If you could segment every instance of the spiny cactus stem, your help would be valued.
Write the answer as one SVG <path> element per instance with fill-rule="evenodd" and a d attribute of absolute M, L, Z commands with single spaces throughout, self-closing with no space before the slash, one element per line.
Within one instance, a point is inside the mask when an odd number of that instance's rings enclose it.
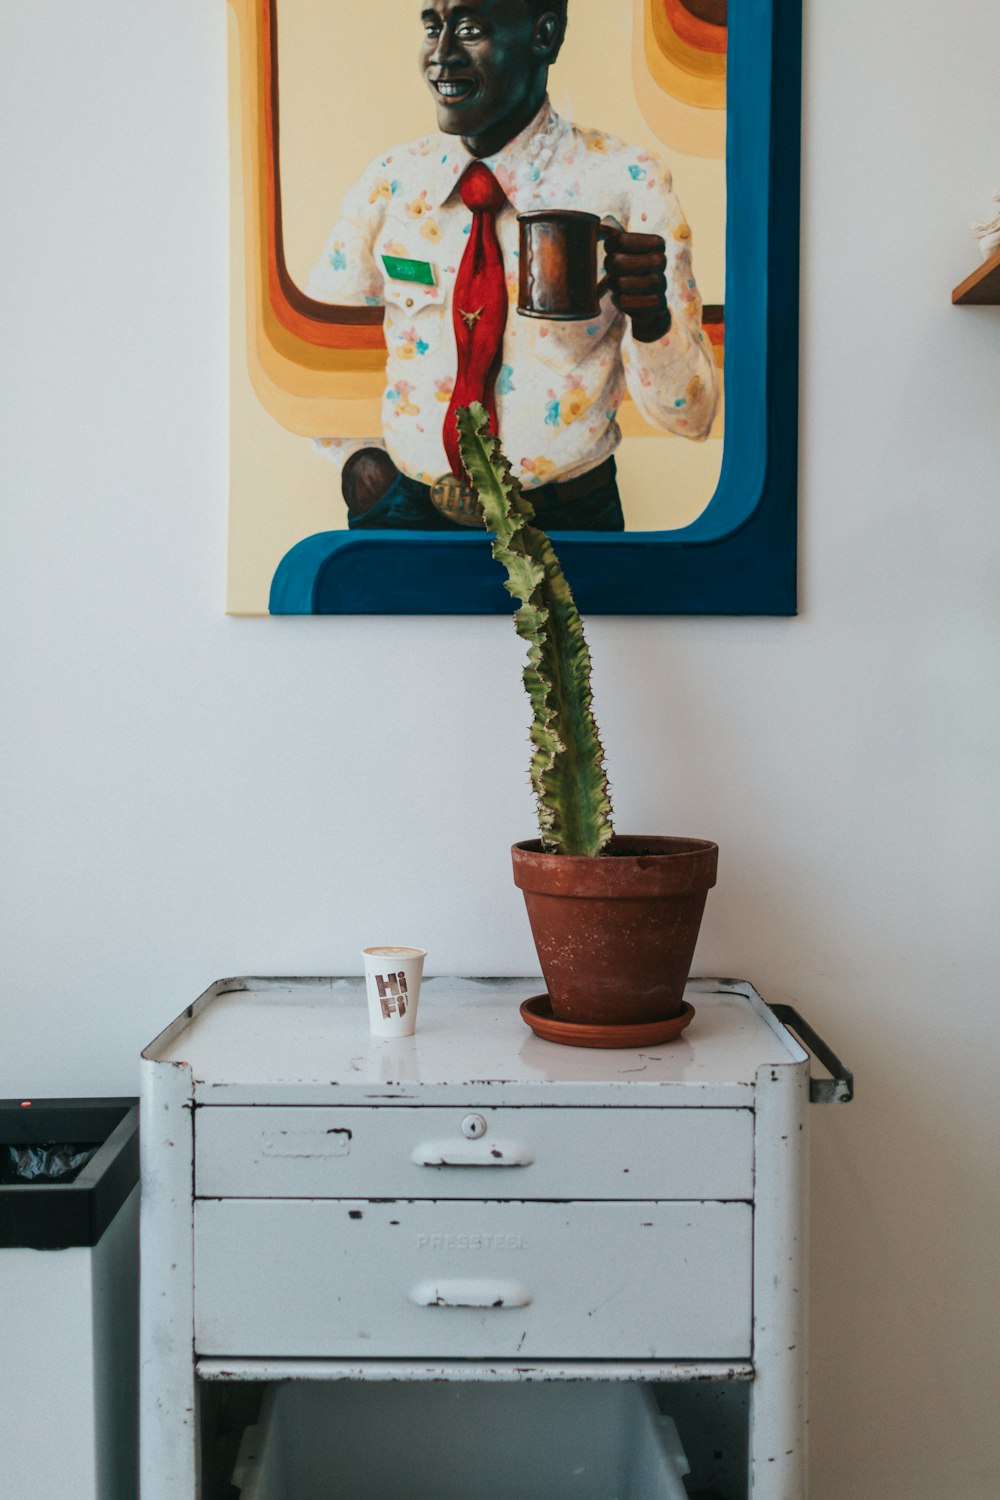
<path fill-rule="evenodd" d="M 533 712 L 531 774 L 543 846 L 557 853 L 594 855 L 602 852 L 613 834 L 610 799 L 603 750 L 592 711 L 591 660 L 578 610 L 556 554 L 546 533 L 534 525 L 534 510 L 489 429 L 489 417 L 482 405 L 474 404 L 457 412 L 462 459 L 481 500 L 488 528 L 494 532 L 493 555 L 507 570 L 506 588 L 522 602 L 515 614 L 516 630 L 529 646 L 524 681 Z"/>

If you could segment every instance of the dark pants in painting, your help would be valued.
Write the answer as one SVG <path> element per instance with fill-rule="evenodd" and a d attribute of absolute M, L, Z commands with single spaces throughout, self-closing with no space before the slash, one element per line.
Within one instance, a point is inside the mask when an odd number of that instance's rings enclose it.
<path fill-rule="evenodd" d="M 525 492 L 534 507 L 537 525 L 546 531 L 624 531 L 624 520 L 616 478 L 615 463 L 612 457 L 593 471 L 593 485 L 588 484 L 589 474 L 563 484 L 548 484 Z M 349 529 L 390 529 L 467 532 L 473 529 L 439 512 L 431 500 L 429 487 L 400 473 L 385 494 L 364 515 L 348 517 Z"/>

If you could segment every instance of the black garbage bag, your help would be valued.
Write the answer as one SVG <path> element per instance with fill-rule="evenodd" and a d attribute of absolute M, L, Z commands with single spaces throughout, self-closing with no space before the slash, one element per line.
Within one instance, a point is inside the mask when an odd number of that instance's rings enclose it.
<path fill-rule="evenodd" d="M 72 1181 L 99 1149 L 99 1142 L 66 1144 L 52 1143 L 28 1144 L 9 1144 L 0 1148 L 0 1183 L 44 1183 Z"/>

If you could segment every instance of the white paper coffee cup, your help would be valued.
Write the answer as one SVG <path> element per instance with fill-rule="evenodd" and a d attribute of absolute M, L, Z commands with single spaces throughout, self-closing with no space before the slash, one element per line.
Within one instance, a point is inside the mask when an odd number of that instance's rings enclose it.
<path fill-rule="evenodd" d="M 382 946 L 363 949 L 370 1028 L 372 1035 L 385 1038 L 411 1036 L 415 1031 L 418 1001 L 426 950 L 403 946 Z"/>

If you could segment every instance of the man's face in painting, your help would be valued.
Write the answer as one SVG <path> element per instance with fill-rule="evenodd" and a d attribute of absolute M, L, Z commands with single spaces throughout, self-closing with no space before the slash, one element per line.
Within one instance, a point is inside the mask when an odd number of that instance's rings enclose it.
<path fill-rule="evenodd" d="M 561 39 L 559 18 L 555 12 L 539 12 L 522 0 L 424 0 L 421 18 L 424 34 L 419 63 L 436 103 L 439 130 L 462 136 L 472 151 L 481 156 L 494 153 L 529 123 L 544 100 L 548 68 L 558 52 Z"/>

